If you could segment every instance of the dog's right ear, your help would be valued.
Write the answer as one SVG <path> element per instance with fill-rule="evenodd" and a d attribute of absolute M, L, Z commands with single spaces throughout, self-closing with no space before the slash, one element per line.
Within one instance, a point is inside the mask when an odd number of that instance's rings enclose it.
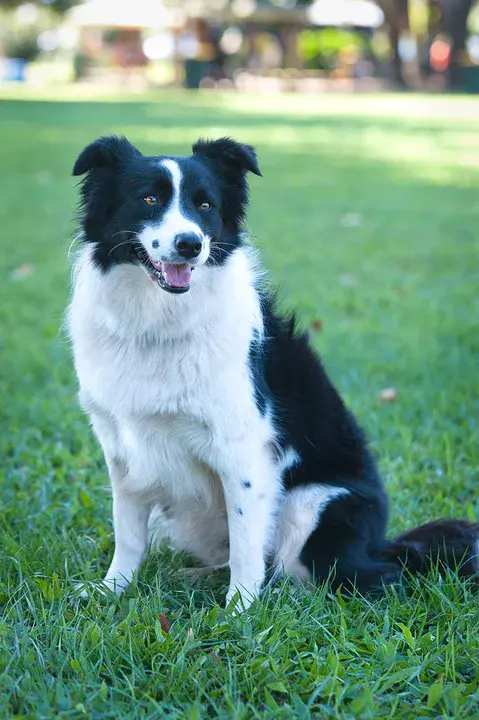
<path fill-rule="evenodd" d="M 261 176 L 262 174 L 259 168 L 258 162 L 255 150 L 252 146 L 240 143 L 228 137 L 224 137 L 214 140 L 205 140 L 200 138 L 193 146 L 193 154 L 211 161 L 219 166 L 220 172 L 227 175 L 244 175 L 248 171 L 256 175 Z"/>
<path fill-rule="evenodd" d="M 96 140 L 84 148 L 78 157 L 74 165 L 72 175 L 77 176 L 82 175 L 95 168 L 103 168 L 108 167 L 115 168 L 122 161 L 128 158 L 138 157 L 142 155 L 125 137 L 109 136 L 105 136 Z"/>

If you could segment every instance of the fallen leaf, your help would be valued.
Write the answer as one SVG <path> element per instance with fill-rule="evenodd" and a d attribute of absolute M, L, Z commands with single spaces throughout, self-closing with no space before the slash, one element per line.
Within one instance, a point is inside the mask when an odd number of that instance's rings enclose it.
<path fill-rule="evenodd" d="M 390 388 L 386 388 L 382 389 L 379 393 L 379 399 L 384 402 L 395 402 L 397 398 L 397 390 L 391 386 Z"/>
<path fill-rule="evenodd" d="M 214 663 L 219 666 L 221 665 L 221 662 L 216 654 L 212 651 L 210 651 L 209 655 Z"/>
<path fill-rule="evenodd" d="M 320 332 L 322 329 L 322 324 L 321 320 L 317 319 L 316 319 L 311 322 L 311 329 L 316 332 Z"/>
<path fill-rule="evenodd" d="M 11 272 L 11 280 L 18 281 L 30 276 L 34 274 L 34 269 L 33 265 L 29 264 L 23 264 Z"/>
<path fill-rule="evenodd" d="M 165 613 L 160 613 L 158 616 L 159 621 L 161 627 L 164 632 L 168 633 L 171 627 L 171 623 L 169 621 Z"/>

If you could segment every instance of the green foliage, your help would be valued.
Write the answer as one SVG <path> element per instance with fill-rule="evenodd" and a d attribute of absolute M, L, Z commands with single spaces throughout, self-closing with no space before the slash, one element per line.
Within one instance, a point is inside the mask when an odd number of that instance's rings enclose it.
<path fill-rule="evenodd" d="M 298 42 L 300 55 L 303 59 L 307 68 L 312 69 L 330 70 L 335 69 L 340 53 L 360 52 L 364 50 L 366 46 L 366 39 L 358 32 L 350 31 L 334 28 L 329 28 L 322 30 L 305 30 L 300 33 Z"/>
<path fill-rule="evenodd" d="M 477 365 L 479 178 L 477 147 L 479 107 L 477 100 L 430 97 L 264 97 L 239 95 L 170 93 L 79 102 L 76 88 L 56 96 L 11 89 L 14 99 L 0 100 L 0 221 L 2 236 L 0 299 L 1 396 L 0 471 L 0 718 L 144 719 L 268 719 L 439 718 L 476 719 L 479 715 L 479 616 L 476 590 L 456 577 L 433 570 L 429 577 L 391 588 L 378 600 L 357 597 L 347 600 L 321 589 L 283 585 L 270 589 L 244 616 L 235 619 L 222 609 L 228 576 L 223 572 L 190 588 L 179 571 L 188 561 L 168 554 L 150 558 L 136 585 L 122 600 L 98 597 L 92 588 L 90 601 L 75 600 L 74 581 L 99 579 L 113 552 L 111 505 L 102 455 L 77 404 L 70 352 L 60 327 L 69 289 L 68 251 L 76 196 L 71 167 L 82 146 L 104 132 L 126 133 L 145 153 L 186 153 L 197 136 L 228 134 L 257 146 L 264 178 L 252 178 L 251 228 L 286 306 L 296 307 L 336 383 L 368 432 L 392 499 L 391 534 L 442 515 L 478 517 Z M 378 391 L 391 385 L 397 389 L 396 403 L 380 403 Z M 172 625 L 166 633 L 163 613 Z"/>
<path fill-rule="evenodd" d="M 12 58 L 18 58 L 30 61 L 34 60 L 37 56 L 39 52 L 37 41 L 38 33 L 37 29 L 31 26 L 21 27 L 15 27 L 13 26 L 4 33 L 2 40 L 2 49 L 5 57 Z"/>
<path fill-rule="evenodd" d="M 49 9 L 43 8 L 38 8 L 35 18 L 28 22 L 23 22 L 15 10 L 2 10 L 0 6 L 0 47 L 5 57 L 14 58 L 18 58 L 30 61 L 34 60 L 39 54 L 39 50 L 37 42 L 38 35 L 44 30 L 54 27 L 56 16 L 53 16 Z"/>

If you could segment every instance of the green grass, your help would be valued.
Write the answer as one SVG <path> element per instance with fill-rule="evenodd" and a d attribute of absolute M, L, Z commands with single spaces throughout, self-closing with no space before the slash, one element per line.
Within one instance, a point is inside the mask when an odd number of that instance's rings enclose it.
<path fill-rule="evenodd" d="M 264 178 L 253 178 L 249 225 L 287 305 L 297 308 L 333 378 L 367 430 L 392 499 L 391 534 L 440 515 L 478 518 L 478 393 L 477 376 L 479 297 L 479 101 L 457 98 L 393 97 L 255 97 L 232 95 L 175 94 L 76 101 L 73 91 L 57 97 L 4 90 L 0 105 L 0 222 L 2 241 L 0 284 L 1 409 L 0 532 L 0 717 L 45 718 L 350 718 L 479 718 L 479 619 L 477 593 L 455 577 L 433 573 L 430 578 L 392 589 L 375 602 L 358 597 L 347 601 L 317 589 L 283 587 L 266 591 L 260 603 L 236 620 L 222 609 L 227 578 L 221 574 L 191 589 L 178 572 L 185 558 L 150 558 L 135 587 L 123 599 L 73 603 L 71 589 L 75 580 L 98 578 L 105 570 L 113 549 L 110 500 L 103 458 L 75 401 L 75 386 L 68 346 L 60 328 L 69 287 L 68 249 L 76 194 L 71 165 L 82 146 L 103 132 L 124 132 L 147 153 L 185 153 L 198 135 L 229 134 L 257 146 Z M 385 386 L 397 388 L 397 402 L 382 404 L 377 395 Z M 17 280 L 13 270 L 30 265 L 31 274 Z M 161 612 L 172 622 L 169 634 L 161 629 Z"/>

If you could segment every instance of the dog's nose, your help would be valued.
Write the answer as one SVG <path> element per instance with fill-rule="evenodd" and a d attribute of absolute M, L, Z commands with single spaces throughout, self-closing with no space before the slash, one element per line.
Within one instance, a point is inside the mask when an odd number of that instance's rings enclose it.
<path fill-rule="evenodd" d="M 179 255 L 187 259 L 195 258 L 200 254 L 202 247 L 202 240 L 196 233 L 181 233 L 176 235 L 174 241 L 175 247 Z"/>

